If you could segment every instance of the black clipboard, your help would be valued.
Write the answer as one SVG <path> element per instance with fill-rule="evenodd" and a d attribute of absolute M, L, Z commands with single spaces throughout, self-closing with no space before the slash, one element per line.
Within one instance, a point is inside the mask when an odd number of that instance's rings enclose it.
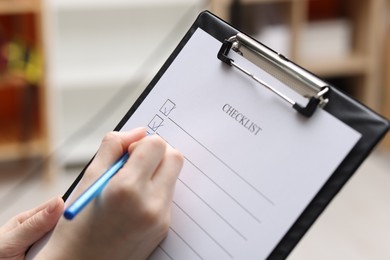
<path fill-rule="evenodd" d="M 116 127 L 116 131 L 120 130 L 145 99 L 170 66 L 197 29 L 200 28 L 221 42 L 221 49 L 216 55 L 224 63 L 239 70 L 256 81 L 258 80 L 248 71 L 241 67 L 228 57 L 229 51 L 236 51 L 249 58 L 258 57 L 269 65 L 270 74 L 275 72 L 275 76 L 287 75 L 286 82 L 290 82 L 294 85 L 298 85 L 295 90 L 308 98 L 308 103 L 304 105 L 298 103 L 281 93 L 273 92 L 292 105 L 290 106 L 304 117 L 310 117 L 318 109 L 325 110 L 361 134 L 361 138 L 316 195 L 268 256 L 268 259 L 285 259 L 288 255 L 330 202 L 388 131 L 390 126 L 388 121 L 351 97 L 290 61 L 282 55 L 263 45 L 209 12 L 205 11 L 201 13 L 176 48 L 144 91 Z M 63 197 L 65 201 L 82 178 L 84 171 L 82 172 L 68 190 Z M 267 88 L 272 87 L 262 83 L 257 82 Z"/>

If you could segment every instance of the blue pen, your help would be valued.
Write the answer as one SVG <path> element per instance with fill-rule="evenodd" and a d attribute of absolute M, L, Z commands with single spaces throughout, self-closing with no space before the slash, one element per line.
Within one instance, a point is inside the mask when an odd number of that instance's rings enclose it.
<path fill-rule="evenodd" d="M 69 220 L 73 219 L 89 202 L 99 195 L 105 186 L 108 182 L 123 166 L 127 162 L 129 155 L 127 152 L 115 163 L 105 172 L 82 194 L 66 209 L 64 213 L 64 217 Z"/>

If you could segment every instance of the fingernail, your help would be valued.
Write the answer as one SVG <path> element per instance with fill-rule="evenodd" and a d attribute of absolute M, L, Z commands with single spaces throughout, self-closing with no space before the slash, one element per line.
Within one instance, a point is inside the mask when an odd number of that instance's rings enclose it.
<path fill-rule="evenodd" d="M 46 209 L 46 211 L 48 214 L 52 214 L 56 209 L 57 208 L 59 203 L 58 202 L 58 198 L 52 198 L 54 199 L 50 200 L 48 205 Z"/>

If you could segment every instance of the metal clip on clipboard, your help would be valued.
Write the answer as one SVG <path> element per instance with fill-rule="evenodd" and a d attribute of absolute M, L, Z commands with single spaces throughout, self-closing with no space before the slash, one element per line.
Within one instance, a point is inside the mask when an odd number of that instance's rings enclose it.
<path fill-rule="evenodd" d="M 327 104 L 329 100 L 325 97 L 329 89 L 326 83 L 293 63 L 280 54 L 276 53 L 247 36 L 239 32 L 237 35 L 231 37 L 223 43 L 218 53 L 218 58 L 227 64 L 236 68 L 254 80 L 270 90 L 292 105 L 292 107 L 305 117 L 310 117 L 315 111 L 317 107 L 322 107 Z M 270 74 L 308 99 L 306 106 L 302 106 L 276 89 L 254 75 L 236 63 L 232 59 L 227 56 L 230 50 L 237 52 Z"/>

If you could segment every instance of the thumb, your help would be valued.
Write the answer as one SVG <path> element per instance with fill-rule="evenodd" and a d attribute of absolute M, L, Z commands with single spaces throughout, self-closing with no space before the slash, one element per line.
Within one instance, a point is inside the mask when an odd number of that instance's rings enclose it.
<path fill-rule="evenodd" d="M 38 210 L 32 214 L 31 213 L 22 221 L 15 230 L 14 234 L 16 241 L 19 241 L 20 246 L 29 246 L 40 239 L 42 237 L 49 231 L 54 228 L 63 211 L 64 203 L 60 197 L 56 197 L 51 200 L 44 205 L 44 207 Z"/>

